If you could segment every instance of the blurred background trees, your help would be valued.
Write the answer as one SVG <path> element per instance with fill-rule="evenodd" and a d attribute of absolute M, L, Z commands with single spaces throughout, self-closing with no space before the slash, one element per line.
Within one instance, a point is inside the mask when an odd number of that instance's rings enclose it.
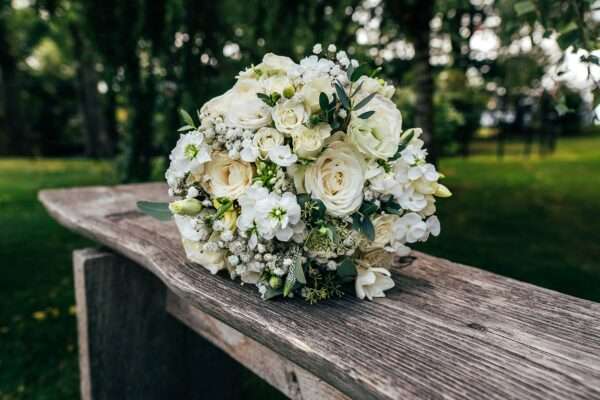
<path fill-rule="evenodd" d="M 448 0 L 324 0 L 306 1 L 224 0 L 219 2 L 184 0 L 0 0 L 0 155 L 76 156 L 119 159 L 124 181 L 146 180 L 151 174 L 155 159 L 165 158 L 176 140 L 180 108 L 193 109 L 230 87 L 238 70 L 258 62 L 267 51 L 288 54 L 297 60 L 309 53 L 314 43 L 333 44 L 348 50 L 354 58 L 382 67 L 382 76 L 395 82 L 398 89 L 395 99 L 404 113 L 406 126 L 422 126 L 430 145 L 432 161 L 444 154 L 470 155 L 473 140 L 484 137 L 496 139 L 498 156 L 504 155 L 504 142 L 516 137 L 524 141 L 523 153 L 528 156 L 537 140 L 541 153 L 552 152 L 558 135 L 571 135 L 592 130 L 598 97 L 600 74 L 598 40 L 600 2 L 589 0 Z"/>

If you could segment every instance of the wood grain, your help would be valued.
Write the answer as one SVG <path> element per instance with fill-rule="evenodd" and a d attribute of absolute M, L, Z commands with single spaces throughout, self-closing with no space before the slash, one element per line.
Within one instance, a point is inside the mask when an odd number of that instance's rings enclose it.
<path fill-rule="evenodd" d="M 274 351 L 352 398 L 406 399 L 417 398 L 442 399 L 600 399 L 600 304 L 575 298 L 441 259 L 415 252 L 415 260 L 409 267 L 392 272 L 396 285 L 387 298 L 373 302 L 359 301 L 351 296 L 312 307 L 301 301 L 262 301 L 251 287 L 243 287 L 223 276 L 212 276 L 205 269 L 186 260 L 173 223 L 161 223 L 135 211 L 136 200 L 166 201 L 166 188 L 163 183 L 44 191 L 39 196 L 51 215 L 64 225 L 108 246 L 140 264 L 161 279 L 178 298 Z"/>
<path fill-rule="evenodd" d="M 81 398 L 85 400 L 140 399 L 148 400 L 177 399 L 240 399 L 240 385 L 231 385 L 231 381 L 239 380 L 244 369 L 237 362 L 167 313 L 165 305 L 166 297 L 166 288 L 158 279 L 126 258 L 104 251 L 85 249 L 74 252 L 74 271 L 77 307 L 81 381 Z"/>

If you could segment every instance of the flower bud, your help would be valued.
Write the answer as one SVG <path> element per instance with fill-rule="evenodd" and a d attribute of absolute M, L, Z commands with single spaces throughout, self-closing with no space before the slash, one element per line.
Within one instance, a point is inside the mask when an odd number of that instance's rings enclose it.
<path fill-rule="evenodd" d="M 202 209 L 202 203 L 198 200 L 194 198 L 185 199 L 176 201 L 169 204 L 169 208 L 171 212 L 175 214 L 182 215 L 194 216 L 198 214 Z"/>
<path fill-rule="evenodd" d="M 289 99 L 294 96 L 295 92 L 295 90 L 293 86 L 287 86 L 283 91 L 283 96 Z"/>
<path fill-rule="evenodd" d="M 278 288 L 282 285 L 282 281 L 280 277 L 276 276 L 272 276 L 269 280 L 269 284 L 271 288 L 276 289 Z"/>
<path fill-rule="evenodd" d="M 453 196 L 450 190 L 445 186 L 443 184 L 439 184 L 438 183 L 437 188 L 434 194 L 437 197 L 445 198 Z"/>

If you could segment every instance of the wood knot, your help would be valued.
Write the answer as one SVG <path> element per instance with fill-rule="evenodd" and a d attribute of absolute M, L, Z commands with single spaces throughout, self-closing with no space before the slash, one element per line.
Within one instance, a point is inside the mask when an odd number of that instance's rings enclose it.
<path fill-rule="evenodd" d="M 467 326 L 468 327 L 472 329 L 477 330 L 483 332 L 487 331 L 487 328 L 484 326 L 480 324 L 475 322 L 470 322 L 472 323 L 468 323 Z"/>

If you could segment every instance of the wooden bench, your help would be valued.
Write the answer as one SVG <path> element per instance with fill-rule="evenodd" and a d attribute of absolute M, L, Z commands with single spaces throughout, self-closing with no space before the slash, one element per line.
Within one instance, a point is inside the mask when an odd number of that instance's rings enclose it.
<path fill-rule="evenodd" d="M 241 363 L 291 399 L 600 399 L 600 305 L 417 252 L 411 266 L 393 271 L 396 287 L 387 293 L 389 297 L 372 302 L 361 301 L 349 296 L 310 307 L 300 299 L 289 301 L 262 301 L 255 290 L 221 276 L 214 276 L 186 260 L 174 223 L 161 223 L 136 211 L 136 200 L 166 201 L 166 188 L 162 183 L 42 191 L 39 197 L 51 215 L 63 225 L 106 246 L 107 250 L 80 250 L 73 255 L 78 315 L 82 394 L 84 399 L 218 399 L 239 397 Z"/>

